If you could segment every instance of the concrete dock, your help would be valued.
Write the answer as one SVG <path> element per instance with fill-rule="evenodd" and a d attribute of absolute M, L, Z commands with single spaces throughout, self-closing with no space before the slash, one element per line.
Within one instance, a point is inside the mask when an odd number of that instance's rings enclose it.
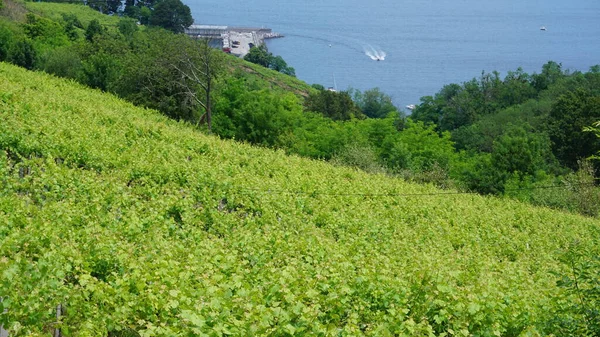
<path fill-rule="evenodd" d="M 222 47 L 224 51 L 229 52 L 240 57 L 244 57 L 249 51 L 252 46 L 258 46 L 263 44 L 266 39 L 283 37 L 283 35 L 274 32 L 269 28 L 236 27 L 207 25 L 193 25 L 184 30 L 187 35 L 194 38 L 205 38 L 218 40 L 222 40 Z"/>

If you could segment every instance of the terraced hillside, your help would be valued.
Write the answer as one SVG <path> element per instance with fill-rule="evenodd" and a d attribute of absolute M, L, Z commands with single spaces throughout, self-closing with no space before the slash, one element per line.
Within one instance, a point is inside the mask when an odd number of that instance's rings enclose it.
<path fill-rule="evenodd" d="M 361 336 L 413 336 L 436 335 L 510 336 L 543 334 L 572 301 L 556 281 L 570 270 L 560 259 L 574 243 L 583 251 L 598 253 L 600 221 L 499 199 L 437 190 L 433 187 L 410 184 L 382 175 L 373 175 L 199 134 L 193 127 L 166 119 L 154 111 L 137 108 L 114 97 L 67 81 L 0 63 L 0 298 L 0 323 L 14 335 L 47 335 L 51 329 L 61 328 L 64 336 Z M 67 309 L 57 322 L 56 307 L 60 303 Z"/>

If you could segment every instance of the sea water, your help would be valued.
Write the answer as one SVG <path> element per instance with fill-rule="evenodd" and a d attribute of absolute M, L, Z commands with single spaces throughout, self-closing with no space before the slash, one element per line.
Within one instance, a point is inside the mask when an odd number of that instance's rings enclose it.
<path fill-rule="evenodd" d="M 377 87 L 392 97 L 396 105 L 418 104 L 420 97 L 435 94 L 444 84 L 464 82 L 481 75 L 482 71 L 498 71 L 503 75 L 520 67 L 528 73 L 540 72 L 542 65 L 551 60 L 562 64 L 565 69 L 587 71 L 589 67 L 600 63 L 600 0 L 427 0 L 268 0 L 183 0 L 191 9 L 196 23 L 238 26 L 267 27 L 286 36 L 266 42 L 270 51 L 283 57 L 289 65 L 295 68 L 297 77 L 311 84 L 315 83 L 341 90 L 352 88 L 362 90 Z"/>

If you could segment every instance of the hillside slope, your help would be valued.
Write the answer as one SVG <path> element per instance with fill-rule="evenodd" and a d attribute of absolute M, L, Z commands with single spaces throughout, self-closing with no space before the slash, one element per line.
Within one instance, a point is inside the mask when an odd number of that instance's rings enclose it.
<path fill-rule="evenodd" d="M 167 119 L 156 112 L 137 108 L 112 96 L 67 81 L 0 63 L 0 297 L 5 297 L 0 322 L 15 334 L 47 334 L 50 328 L 61 327 L 66 335 L 81 336 L 115 335 L 118 331 L 145 336 L 258 336 L 317 335 L 321 336 L 454 334 L 488 336 L 498 335 L 513 336 L 544 330 L 545 322 L 568 301 L 553 272 L 567 272 L 559 258 L 574 241 L 583 249 L 598 253 L 600 221 L 498 199 L 444 192 L 427 186 L 415 185 L 381 175 L 372 175 L 200 134 L 191 127 Z M 56 323 L 54 307 L 59 303 L 68 308 L 60 323 Z"/>

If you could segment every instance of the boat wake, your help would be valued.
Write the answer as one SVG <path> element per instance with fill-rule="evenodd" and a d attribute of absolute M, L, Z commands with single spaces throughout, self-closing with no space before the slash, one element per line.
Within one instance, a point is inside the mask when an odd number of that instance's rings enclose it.
<path fill-rule="evenodd" d="M 365 54 L 373 60 L 378 61 L 383 61 L 387 55 L 381 48 L 377 48 L 370 45 L 365 45 L 367 46 L 363 46 L 364 52 Z"/>

